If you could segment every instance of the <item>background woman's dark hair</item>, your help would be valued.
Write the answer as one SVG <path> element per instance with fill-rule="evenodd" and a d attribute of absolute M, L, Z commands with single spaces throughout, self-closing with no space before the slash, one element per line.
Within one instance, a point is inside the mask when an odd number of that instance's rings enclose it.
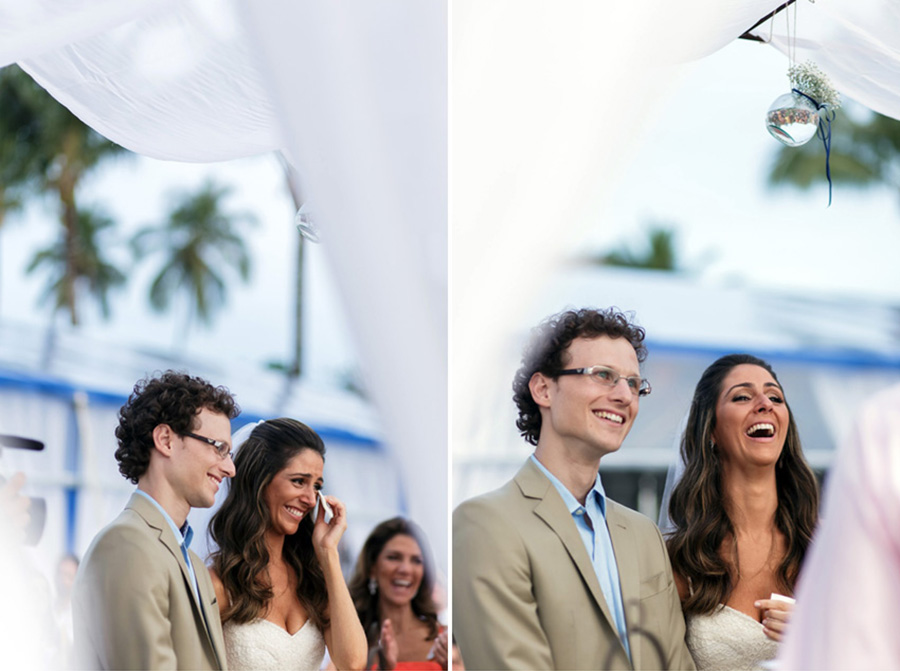
<path fill-rule="evenodd" d="M 604 310 L 590 309 L 569 310 L 549 317 L 534 329 L 513 382 L 514 400 L 520 413 L 516 425 L 527 442 L 537 445 L 541 427 L 541 414 L 531 395 L 529 383 L 534 374 L 538 372 L 555 379 L 559 371 L 565 368 L 564 356 L 567 348 L 576 337 L 593 338 L 605 335 L 614 338 L 625 337 L 635 350 L 639 362 L 643 362 L 648 353 L 643 343 L 645 336 L 644 329 L 630 322 L 629 316 L 612 307 Z"/>
<path fill-rule="evenodd" d="M 377 644 L 380 633 L 381 616 L 378 609 L 378 594 L 373 595 L 369 593 L 368 582 L 373 568 L 378 557 L 388 542 L 397 535 L 405 535 L 415 539 L 423 555 L 423 577 L 417 593 L 411 603 L 414 614 L 429 625 L 429 639 L 436 637 L 439 632 L 437 609 L 432 596 L 434 583 L 434 566 L 425 534 L 417 524 L 403 517 L 396 517 L 379 523 L 369 535 L 364 544 L 357 561 L 354 572 L 349 584 L 349 590 L 358 614 L 367 636 L 370 648 Z"/>
<path fill-rule="evenodd" d="M 219 548 L 211 555 L 212 565 L 224 585 L 230 603 L 219 604 L 223 623 L 232 619 L 237 623 L 245 623 L 261 616 L 268 601 L 273 598 L 273 592 L 266 576 L 269 555 L 265 542 L 265 534 L 271 523 L 269 511 L 264 499 L 265 491 L 277 473 L 281 471 L 294 456 L 307 449 L 317 452 L 324 460 L 325 445 L 317 433 L 299 421 L 287 417 L 266 421 L 256 426 L 237 452 L 235 463 L 236 474 L 230 481 L 227 497 L 210 522 L 210 536 Z M 297 574 L 297 595 L 312 622 L 322 631 L 328 626 L 327 610 L 328 598 L 324 577 L 312 544 L 313 517 L 311 512 L 301 519 L 297 533 L 285 537 L 283 553 L 285 559 Z"/>
<path fill-rule="evenodd" d="M 178 436 L 193 431 L 197 425 L 197 415 L 204 407 L 233 419 L 239 415 L 240 410 L 229 391 L 223 387 L 215 387 L 202 378 L 170 370 L 161 374 L 138 381 L 127 401 L 118 411 L 119 423 L 115 431 L 118 445 L 115 455 L 121 474 L 135 484 L 148 468 L 153 447 L 153 430 L 160 424 L 168 424 Z"/>
<path fill-rule="evenodd" d="M 736 365 L 749 364 L 762 367 L 777 381 L 777 377 L 768 362 L 748 354 L 732 354 L 721 357 L 706 369 L 696 387 L 680 449 L 685 471 L 670 497 L 669 516 L 676 529 L 668 536 L 667 545 L 674 573 L 691 580 L 693 592 L 683 603 L 683 612 L 697 614 L 710 613 L 720 604 L 726 603 L 734 587 L 731 571 L 718 552 L 724 540 L 735 533 L 723 503 L 722 475 L 719 459 L 714 455 L 711 443 L 716 423 L 716 408 L 723 380 Z M 792 595 L 801 565 L 818 519 L 819 490 L 816 478 L 804 458 L 797 428 L 785 395 L 785 403 L 789 413 L 789 422 L 784 446 L 776 470 L 778 504 L 774 522 L 785 538 L 787 551 L 776 573 L 780 590 Z"/>

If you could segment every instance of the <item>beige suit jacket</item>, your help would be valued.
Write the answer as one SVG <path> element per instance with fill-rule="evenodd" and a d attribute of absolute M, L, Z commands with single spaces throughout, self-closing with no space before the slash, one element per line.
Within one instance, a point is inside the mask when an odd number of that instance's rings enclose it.
<path fill-rule="evenodd" d="M 618 567 L 632 662 L 628 659 L 583 541 L 559 493 L 543 473 L 529 460 L 510 483 L 491 493 L 466 501 L 455 510 L 453 518 L 453 630 L 467 669 L 695 669 L 685 643 L 685 625 L 664 542 L 655 524 L 644 516 L 608 500 L 607 520 Z"/>
<path fill-rule="evenodd" d="M 81 669 L 173 669 L 212 670 L 225 669 L 224 643 L 216 598 L 208 571 L 200 558 L 189 552 L 199 587 L 199 602 L 192 587 L 188 567 L 172 529 L 158 510 L 141 495 L 134 494 L 123 512 L 94 539 L 79 568 L 73 592 L 73 608 L 76 662 Z"/>

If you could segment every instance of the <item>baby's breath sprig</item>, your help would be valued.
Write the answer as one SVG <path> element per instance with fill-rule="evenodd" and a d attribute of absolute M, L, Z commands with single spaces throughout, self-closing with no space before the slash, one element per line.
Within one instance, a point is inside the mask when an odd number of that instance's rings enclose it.
<path fill-rule="evenodd" d="M 824 73 L 811 61 L 807 61 L 801 64 L 796 64 L 789 67 L 788 76 L 794 88 L 807 95 L 821 105 L 826 105 L 833 110 L 839 109 L 842 101 L 839 93 L 834 89 L 828 76 Z"/>

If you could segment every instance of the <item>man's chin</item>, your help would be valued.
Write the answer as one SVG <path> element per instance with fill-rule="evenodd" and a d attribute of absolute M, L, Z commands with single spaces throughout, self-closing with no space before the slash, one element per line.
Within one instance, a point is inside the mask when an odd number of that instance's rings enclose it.
<path fill-rule="evenodd" d="M 215 495 L 211 495 L 207 496 L 205 495 L 201 497 L 198 497 L 190 502 L 191 508 L 211 508 L 215 503 Z"/>
<path fill-rule="evenodd" d="M 618 451 L 621 447 L 622 443 L 606 443 L 595 446 L 597 450 L 598 454 L 600 458 L 613 454 Z"/>

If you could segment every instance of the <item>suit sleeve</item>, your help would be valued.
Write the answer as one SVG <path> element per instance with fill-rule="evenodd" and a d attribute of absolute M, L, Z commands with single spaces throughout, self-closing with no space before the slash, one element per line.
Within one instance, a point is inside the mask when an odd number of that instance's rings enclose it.
<path fill-rule="evenodd" d="M 653 526 L 665 564 L 668 582 L 666 602 L 667 608 L 665 628 L 670 634 L 665 640 L 665 651 L 667 669 L 695 671 L 695 663 L 688 649 L 685 638 L 685 624 L 684 617 L 666 546 L 659 529 Z"/>
<path fill-rule="evenodd" d="M 152 555 L 137 536 L 124 532 L 106 535 L 94 548 L 89 559 L 82 568 L 84 574 L 79 577 L 81 598 L 84 608 L 79 607 L 80 615 L 88 619 L 85 643 L 92 649 L 93 663 L 104 669 L 177 669 L 169 617 L 170 581 L 168 572 L 164 566 L 153 565 Z"/>
<path fill-rule="evenodd" d="M 453 514 L 453 629 L 466 669 L 553 669 L 554 664 L 548 640 L 540 622 L 533 592 L 530 561 L 521 537 L 511 522 L 483 501 L 464 502 Z"/>

